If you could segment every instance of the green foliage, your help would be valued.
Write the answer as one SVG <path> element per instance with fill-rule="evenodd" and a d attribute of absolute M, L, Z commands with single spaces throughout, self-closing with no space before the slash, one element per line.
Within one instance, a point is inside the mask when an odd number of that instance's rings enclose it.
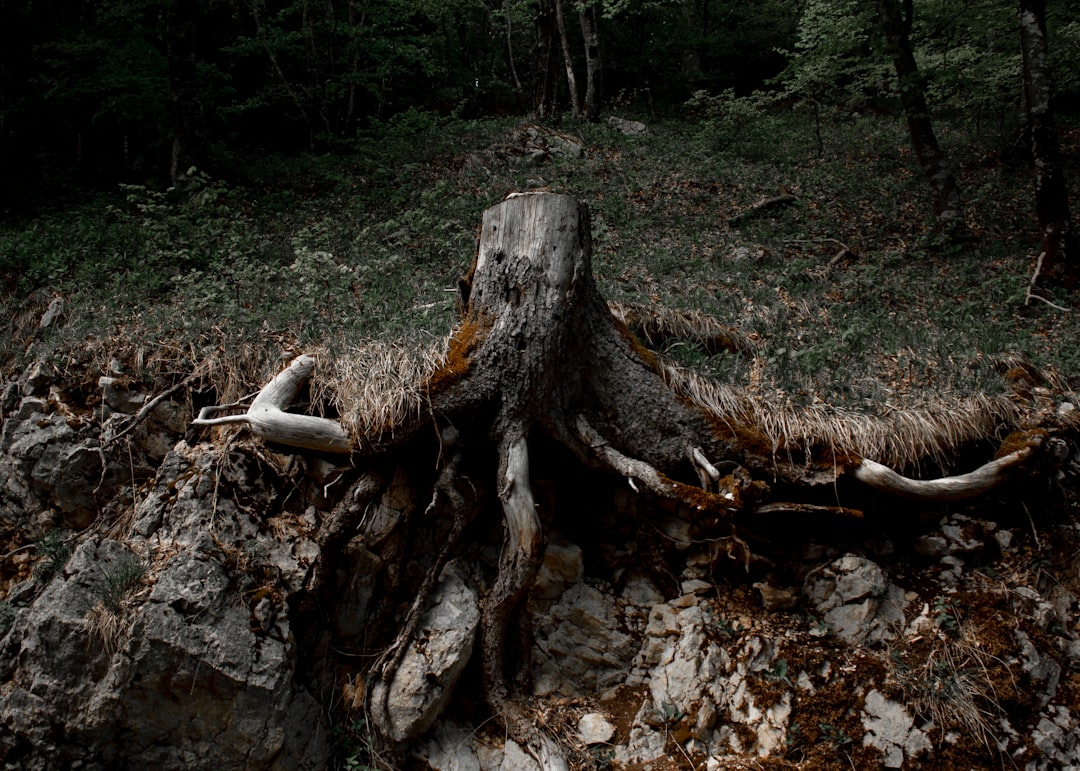
<path fill-rule="evenodd" d="M 686 717 L 686 712 L 680 709 L 671 702 L 664 701 L 660 706 L 654 709 L 657 719 L 661 725 L 668 726 L 673 726 Z"/>
<path fill-rule="evenodd" d="M 335 754 L 338 760 L 337 767 L 346 771 L 377 771 L 385 766 L 379 760 L 377 735 L 364 716 L 333 728 Z"/>
<path fill-rule="evenodd" d="M 727 89 L 714 96 L 703 90 L 696 91 L 687 103 L 687 108 L 703 115 L 700 132 L 712 151 L 721 154 L 736 154 L 750 159 L 767 157 L 776 149 L 775 136 L 777 124 L 771 111 L 773 98 L 763 92 L 755 92 L 747 96 L 738 97 L 733 89 Z"/>
<path fill-rule="evenodd" d="M 872 53 L 878 50 L 875 5 L 854 0 L 809 0 L 804 4 L 797 26 L 793 48 L 784 52 L 788 65 L 778 79 L 787 94 L 831 105 L 838 105 L 850 110 L 862 106 L 882 93 L 888 93 L 893 79 L 887 62 Z"/>
<path fill-rule="evenodd" d="M 788 676 L 788 663 L 786 659 L 779 659 L 775 664 L 772 669 L 766 670 L 764 674 L 767 679 L 773 680 L 787 684 L 790 687 L 795 687 Z"/>
<path fill-rule="evenodd" d="M 841 751 L 848 747 L 852 742 L 851 737 L 846 734 L 842 728 L 828 723 L 819 723 L 818 727 L 823 739 L 831 743 L 836 750 Z"/>
<path fill-rule="evenodd" d="M 43 560 L 37 567 L 38 574 L 47 578 L 62 572 L 72 554 L 71 547 L 60 531 L 53 530 L 48 532 L 41 538 L 34 542 L 35 550 Z"/>
<path fill-rule="evenodd" d="M 98 592 L 98 599 L 107 610 L 116 611 L 120 610 L 120 604 L 125 595 L 141 581 L 147 570 L 146 562 L 133 555 L 126 555 L 113 564 L 103 569 L 103 583 Z"/>

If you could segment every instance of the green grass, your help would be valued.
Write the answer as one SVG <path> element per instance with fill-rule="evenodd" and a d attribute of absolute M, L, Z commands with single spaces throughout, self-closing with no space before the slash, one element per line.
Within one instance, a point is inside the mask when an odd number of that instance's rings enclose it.
<path fill-rule="evenodd" d="M 666 353 L 725 381 L 775 393 L 796 403 L 826 402 L 864 410 L 1004 389 L 1001 360 L 1017 356 L 1074 378 L 1080 371 L 1079 314 L 1025 301 L 1036 239 L 1029 168 L 997 160 L 997 150 L 959 125 L 944 131 L 962 182 L 975 241 L 944 249 L 930 237 L 928 192 L 909 149 L 904 125 L 894 117 L 822 114 L 820 146 L 810 111 L 738 106 L 700 123 L 655 119 L 646 137 L 625 137 L 603 124 L 563 127 L 584 139 L 587 154 L 531 166 L 508 150 L 517 121 L 438 121 L 416 116 L 336 156 L 261 159 L 251 164 L 248 179 L 228 184 L 206 178 L 190 201 L 138 186 L 33 220 L 0 225 L 0 273 L 7 278 L 4 306 L 8 332 L 0 349 L 0 366 L 10 378 L 35 357 L 48 356 L 68 374 L 95 381 L 108 359 L 118 358 L 149 382 L 173 377 L 214 356 L 233 374 L 232 393 L 256 386 L 294 352 L 317 345 L 334 353 L 372 338 L 416 340 L 443 334 L 455 315 L 453 283 L 471 264 L 481 212 L 511 191 L 539 187 L 579 197 L 592 211 L 595 271 L 603 293 L 611 299 L 702 310 L 757 338 L 755 351 L 714 355 L 682 343 Z M 770 210 L 730 228 L 728 220 L 784 185 L 799 198 L 795 205 Z M 36 321 L 55 293 L 64 297 L 64 316 L 49 330 L 37 330 Z M 1057 305 L 1076 306 L 1075 296 L 1043 291 Z M 842 248 L 848 256 L 830 266 Z"/>
<path fill-rule="evenodd" d="M 103 570 L 103 583 L 98 592 L 98 598 L 106 609 L 114 612 L 119 611 L 122 599 L 143 577 L 147 570 L 146 562 L 135 556 L 129 554 Z"/>

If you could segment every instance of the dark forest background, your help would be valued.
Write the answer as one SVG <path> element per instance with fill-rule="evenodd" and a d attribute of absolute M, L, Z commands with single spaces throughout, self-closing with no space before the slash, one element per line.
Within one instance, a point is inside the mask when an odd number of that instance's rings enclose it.
<path fill-rule="evenodd" d="M 556 121 L 580 114 L 595 119 L 602 111 L 705 119 L 737 115 L 739 110 L 840 109 L 843 114 L 900 111 L 898 80 L 880 20 L 882 5 L 893 5 L 908 20 L 910 41 L 934 116 L 975 126 L 990 149 L 1007 150 L 1016 142 L 1024 112 L 1018 6 L 1011 2 L 936 0 L 877 3 L 852 0 L 397 0 L 3 0 L 0 4 L 0 194 L 4 211 L 17 212 L 91 188 L 114 188 L 119 181 L 168 185 L 181 182 L 192 165 L 215 178 L 241 180 L 253 159 L 279 154 L 364 152 L 390 126 L 441 119 L 520 114 Z M 1044 8 L 1056 111 L 1068 114 L 1080 105 L 1080 2 L 1049 0 Z M 575 74 L 572 94 L 567 69 Z"/>

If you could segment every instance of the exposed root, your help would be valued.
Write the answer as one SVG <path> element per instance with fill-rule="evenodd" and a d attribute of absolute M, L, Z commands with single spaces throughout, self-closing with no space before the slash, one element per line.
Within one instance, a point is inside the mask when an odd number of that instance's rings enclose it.
<path fill-rule="evenodd" d="M 578 415 L 575 425 L 579 437 L 601 460 L 607 467 L 625 476 L 633 489 L 638 490 L 637 483 L 641 483 L 645 489 L 661 497 L 687 505 L 698 511 L 707 511 L 723 516 L 737 512 L 741 507 L 739 481 L 730 489 L 715 493 L 670 479 L 648 463 L 623 455 L 595 430 L 584 416 Z M 719 473 L 713 466 L 713 470 L 719 480 Z"/>
<path fill-rule="evenodd" d="M 481 614 L 482 665 L 484 682 L 488 703 L 503 721 L 510 736 L 522 743 L 544 770 L 558 771 L 570 768 L 556 742 L 541 731 L 512 697 L 506 679 L 504 654 L 511 615 L 535 578 L 540 566 L 543 550 L 543 538 L 530 483 L 528 445 L 521 427 L 509 433 L 500 446 L 501 487 L 499 494 L 505 518 L 506 532 L 495 583 L 484 601 Z"/>
<path fill-rule="evenodd" d="M 710 462 L 701 449 L 697 447 L 692 447 L 689 452 L 690 460 L 698 474 L 703 489 L 712 491 L 721 478 L 719 470 Z"/>
<path fill-rule="evenodd" d="M 319 417 L 285 412 L 295 399 L 300 389 L 311 375 L 315 361 L 312 356 L 302 355 L 294 359 L 289 366 L 265 385 L 244 414 L 210 418 L 210 414 L 227 408 L 219 407 L 205 407 L 191 424 L 204 427 L 234 424 L 245 424 L 258 436 L 281 444 L 326 452 L 347 453 L 352 451 L 352 441 L 338 421 Z"/>
<path fill-rule="evenodd" d="M 981 494 L 1004 481 L 1008 470 L 1029 458 L 1040 441 L 1033 439 L 1031 445 L 989 462 L 975 470 L 966 474 L 930 480 L 914 480 L 901 475 L 886 466 L 864 458 L 854 472 L 857 479 L 874 488 L 893 495 L 913 500 L 936 501 L 951 501 L 969 498 Z"/>

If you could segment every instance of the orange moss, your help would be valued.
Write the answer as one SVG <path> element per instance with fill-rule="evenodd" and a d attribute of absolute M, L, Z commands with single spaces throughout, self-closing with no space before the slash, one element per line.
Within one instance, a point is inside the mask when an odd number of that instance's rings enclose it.
<path fill-rule="evenodd" d="M 645 365 L 663 378 L 664 374 L 664 368 L 655 353 L 646 347 L 633 333 L 626 324 L 612 314 L 608 314 L 610 321 L 621 335 L 625 338 L 631 350 Z"/>
<path fill-rule="evenodd" d="M 478 314 L 469 314 L 451 336 L 445 360 L 437 370 L 431 374 L 423 384 L 421 389 L 430 397 L 445 392 L 463 378 L 471 368 L 472 356 L 490 328 L 490 322 Z"/>
<path fill-rule="evenodd" d="M 1007 436 L 998 449 L 994 457 L 998 459 L 1027 448 L 1035 448 L 1042 444 L 1050 434 L 1044 429 L 1037 428 L 1016 431 Z"/>

